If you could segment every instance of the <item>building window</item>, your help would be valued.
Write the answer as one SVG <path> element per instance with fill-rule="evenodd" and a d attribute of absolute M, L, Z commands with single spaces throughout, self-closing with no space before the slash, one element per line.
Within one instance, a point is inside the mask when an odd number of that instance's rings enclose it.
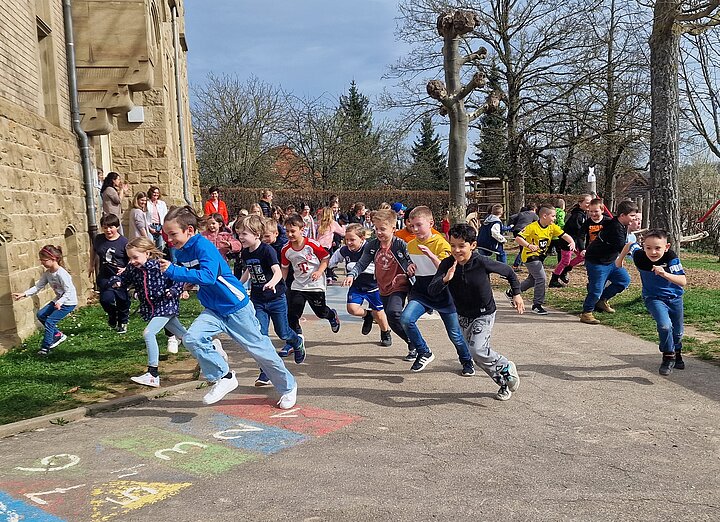
<path fill-rule="evenodd" d="M 56 125 L 60 123 L 58 103 L 55 58 L 51 24 L 51 15 L 48 0 L 36 0 L 36 23 L 38 44 L 39 78 L 39 96 L 41 100 L 40 107 L 43 111 L 43 116 L 52 123 Z"/>

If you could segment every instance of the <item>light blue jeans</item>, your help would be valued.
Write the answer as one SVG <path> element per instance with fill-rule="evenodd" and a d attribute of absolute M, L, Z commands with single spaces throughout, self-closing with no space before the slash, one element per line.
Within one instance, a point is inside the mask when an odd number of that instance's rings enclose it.
<path fill-rule="evenodd" d="M 657 329 L 659 337 L 659 350 L 664 354 L 669 355 L 682 350 L 682 338 L 684 331 L 683 304 L 683 296 L 665 298 L 645 296 L 643 300 L 648 311 L 655 321 L 657 325 Z"/>
<path fill-rule="evenodd" d="M 148 366 L 159 367 L 159 348 L 156 336 L 163 328 L 167 328 L 171 333 L 180 339 L 188 332 L 179 321 L 177 317 L 168 317 L 158 316 L 151 319 L 143 332 L 143 336 L 146 346 L 148 357 Z"/>
<path fill-rule="evenodd" d="M 413 347 L 417 350 L 418 354 L 430 351 L 416 323 L 419 318 L 424 314 L 428 312 L 428 307 L 417 301 L 411 300 L 407 304 L 400 318 L 401 326 L 406 333 Z M 461 363 L 473 362 L 470 353 L 458 320 L 458 315 L 456 312 L 448 313 L 437 311 L 444 324 L 449 338 L 455 347 Z"/>
<path fill-rule="evenodd" d="M 296 387 L 296 381 L 290 372 L 286 369 L 282 360 L 277 354 L 268 336 L 262 334 L 252 303 L 248 302 L 246 306 L 226 317 L 221 317 L 207 308 L 196 318 L 183 338 L 183 344 L 197 360 L 205 377 L 210 381 L 217 381 L 229 372 L 229 366 L 212 346 L 212 338 L 220 333 L 225 333 L 242 346 L 263 370 L 281 395 L 289 392 Z"/>

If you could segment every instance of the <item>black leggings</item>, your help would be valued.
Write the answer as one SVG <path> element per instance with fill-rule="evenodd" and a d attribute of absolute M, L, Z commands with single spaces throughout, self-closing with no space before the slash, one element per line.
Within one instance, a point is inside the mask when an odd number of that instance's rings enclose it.
<path fill-rule="evenodd" d="M 111 286 L 109 280 L 99 280 L 98 285 L 100 292 L 100 304 L 108 316 L 109 325 L 124 324 L 128 324 L 130 306 L 131 302 L 130 297 L 126 289 L 122 287 L 116 288 Z"/>
<path fill-rule="evenodd" d="M 409 345 L 410 343 L 408 336 L 401 325 L 400 318 L 405 305 L 407 294 L 406 292 L 395 292 L 388 295 L 380 295 L 381 300 L 387 317 L 388 323 L 392 331 Z"/>
<path fill-rule="evenodd" d="M 296 333 L 301 334 L 300 320 L 307 302 L 317 317 L 328 320 L 334 317 L 335 312 L 327 306 L 325 292 L 321 291 L 288 290 L 288 319 L 289 325 Z"/>

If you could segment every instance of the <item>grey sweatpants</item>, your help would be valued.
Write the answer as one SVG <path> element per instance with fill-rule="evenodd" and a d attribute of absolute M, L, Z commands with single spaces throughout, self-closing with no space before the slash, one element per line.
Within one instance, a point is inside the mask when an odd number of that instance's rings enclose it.
<path fill-rule="evenodd" d="M 477 365 L 481 368 L 498 384 L 504 384 L 504 378 L 501 374 L 502 369 L 509 363 L 508 359 L 502 355 L 494 351 L 490 346 L 490 338 L 492 329 L 495 319 L 495 311 L 492 314 L 480 316 L 476 318 L 468 318 L 461 316 L 458 317 L 459 323 L 471 354 Z"/>
<path fill-rule="evenodd" d="M 545 299 L 546 283 L 546 275 L 544 269 L 543 262 L 539 261 L 528 261 L 525 265 L 528 271 L 528 277 L 522 281 L 520 286 L 521 292 L 525 291 L 534 286 L 533 305 L 542 305 Z"/>

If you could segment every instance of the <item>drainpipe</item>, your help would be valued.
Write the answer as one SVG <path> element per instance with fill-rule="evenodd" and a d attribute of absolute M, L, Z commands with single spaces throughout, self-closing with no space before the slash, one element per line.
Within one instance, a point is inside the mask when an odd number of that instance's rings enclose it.
<path fill-rule="evenodd" d="M 74 37 L 73 33 L 72 4 L 71 0 L 63 0 L 63 10 L 67 67 L 72 123 L 73 130 L 77 138 L 81 159 L 85 191 L 86 209 L 88 227 L 91 243 L 98 230 L 96 217 L 95 194 L 94 195 L 95 185 L 90 158 L 89 137 L 81 127 L 78 95 Z"/>
<path fill-rule="evenodd" d="M 190 196 L 189 179 L 187 163 L 186 144 L 184 128 L 184 123 L 183 108 L 180 85 L 181 78 L 179 65 L 180 65 L 179 49 L 180 49 L 178 24 L 177 23 L 178 12 L 177 5 L 172 5 L 171 11 L 173 36 L 174 42 L 174 55 L 175 85 L 177 106 L 181 167 L 183 179 L 183 193 L 186 204 L 192 206 L 193 202 Z"/>

